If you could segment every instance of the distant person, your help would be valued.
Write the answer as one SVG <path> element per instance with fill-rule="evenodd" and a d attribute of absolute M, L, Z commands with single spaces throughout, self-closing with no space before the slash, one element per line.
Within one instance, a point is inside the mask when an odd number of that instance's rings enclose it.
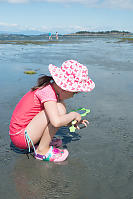
<path fill-rule="evenodd" d="M 49 40 L 52 40 L 52 33 L 49 33 Z"/>
<path fill-rule="evenodd" d="M 55 134 L 59 127 L 69 125 L 74 119 L 76 122 L 75 127 L 79 129 L 78 124 L 82 123 L 86 127 L 88 122 L 87 120 L 82 120 L 80 114 L 76 112 L 72 112 L 66 113 L 65 105 L 63 101 L 67 99 L 72 98 L 74 94 L 84 92 L 88 92 L 94 89 L 95 85 L 93 81 L 88 77 L 88 71 L 87 67 L 74 60 L 69 60 L 64 62 L 60 68 L 54 65 L 50 64 L 49 69 L 51 76 L 47 76 L 45 75 L 38 78 L 37 85 L 31 88 L 31 90 L 24 95 L 17 105 L 13 113 L 10 124 L 10 137 L 14 145 L 19 148 L 24 149 L 28 148 L 33 147 L 34 151 L 34 157 L 40 160 L 58 162 L 64 161 L 68 155 L 68 150 L 56 148 L 58 143 L 58 147 L 62 143 L 61 139 L 53 140 Z M 33 145 L 37 144 L 36 147 Z"/>
<path fill-rule="evenodd" d="M 58 32 L 56 32 L 56 38 L 58 41 Z"/>

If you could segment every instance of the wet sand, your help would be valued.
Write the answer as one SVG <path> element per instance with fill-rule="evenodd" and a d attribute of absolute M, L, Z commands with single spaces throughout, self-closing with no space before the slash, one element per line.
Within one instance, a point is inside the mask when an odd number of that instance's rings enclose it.
<path fill-rule="evenodd" d="M 133 199 L 133 191 L 132 187 L 133 181 L 133 135 L 132 131 L 133 127 L 133 105 L 132 101 L 133 97 L 133 63 L 132 56 L 133 52 L 131 44 L 118 44 L 111 41 L 108 42 L 102 38 L 97 40 L 90 40 L 80 43 L 60 45 L 47 45 L 43 47 L 26 46 L 23 50 L 21 46 L 4 45 L 0 47 L 0 67 L 1 71 L 0 78 L 1 91 L 0 102 L 0 150 L 0 174 L 1 178 L 0 187 L 0 197 L 6 199 L 51 199 L 55 198 L 88 199 Z M 10 140 L 8 134 L 8 128 L 12 112 L 19 99 L 27 92 L 29 88 L 33 86 L 39 74 L 44 73 L 48 73 L 47 67 L 49 63 L 60 65 L 65 59 L 78 59 L 81 63 L 86 64 L 89 70 L 90 76 L 96 83 L 96 88 L 90 93 L 78 94 L 72 99 L 66 101 L 68 111 L 81 107 L 91 108 L 91 112 L 86 118 L 91 123 L 88 127 L 70 134 L 67 128 L 63 127 L 59 130 L 58 134 L 63 140 L 63 147 L 66 147 L 70 153 L 68 160 L 62 163 L 58 164 L 40 161 L 35 160 L 32 156 L 28 160 L 27 155 L 16 153 L 10 149 Z M 23 73 L 27 69 L 39 70 L 37 74 L 29 76 Z"/>

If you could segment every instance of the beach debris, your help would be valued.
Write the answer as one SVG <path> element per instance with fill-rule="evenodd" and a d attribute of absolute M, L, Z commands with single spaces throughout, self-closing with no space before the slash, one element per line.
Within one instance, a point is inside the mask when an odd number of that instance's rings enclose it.
<path fill-rule="evenodd" d="M 37 72 L 33 70 L 28 70 L 23 72 L 25 73 L 23 74 L 28 74 L 33 75 L 31 74 L 36 74 Z"/>

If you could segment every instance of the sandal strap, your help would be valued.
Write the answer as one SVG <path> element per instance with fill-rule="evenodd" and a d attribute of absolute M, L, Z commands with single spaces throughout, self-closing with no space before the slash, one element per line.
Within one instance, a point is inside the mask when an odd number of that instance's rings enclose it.
<path fill-rule="evenodd" d="M 26 140 L 28 144 L 29 152 L 30 154 L 31 146 L 30 148 L 30 143 L 31 143 L 35 154 L 37 155 L 36 152 L 35 147 L 32 140 L 28 134 L 26 130 L 25 129 L 25 134 Z"/>

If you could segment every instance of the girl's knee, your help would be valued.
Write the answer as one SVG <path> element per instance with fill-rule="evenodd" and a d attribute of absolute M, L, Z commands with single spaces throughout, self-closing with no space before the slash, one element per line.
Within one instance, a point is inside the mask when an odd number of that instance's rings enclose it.
<path fill-rule="evenodd" d="M 59 114 L 62 115 L 66 114 L 66 107 L 64 102 L 60 102 L 58 103 L 57 103 Z"/>

